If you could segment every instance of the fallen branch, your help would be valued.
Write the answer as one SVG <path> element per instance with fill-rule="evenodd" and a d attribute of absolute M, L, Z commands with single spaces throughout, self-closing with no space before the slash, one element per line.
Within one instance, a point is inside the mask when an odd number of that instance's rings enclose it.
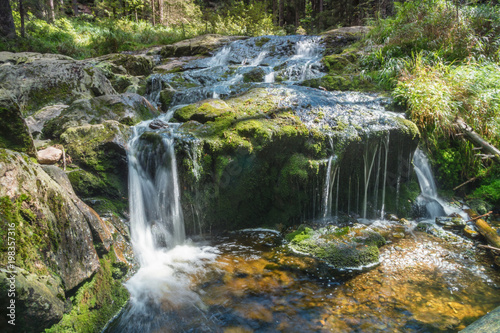
<path fill-rule="evenodd" d="M 475 225 L 478 231 L 481 235 L 485 237 L 489 244 L 495 247 L 500 248 L 500 237 L 497 233 L 495 229 L 494 229 L 485 221 L 478 216 L 476 212 L 470 209 L 465 210 L 473 219 Z M 490 214 L 490 212 L 486 214 Z"/>
<path fill-rule="evenodd" d="M 469 222 L 473 221 L 478 219 L 489 215 L 492 214 L 492 211 L 489 211 L 488 213 L 478 216 L 476 216 L 471 219 L 467 221 L 466 222 L 466 223 Z"/>
<path fill-rule="evenodd" d="M 500 252 L 500 248 L 493 247 L 488 245 L 478 245 L 479 248 L 490 249 L 490 250 Z"/>
<path fill-rule="evenodd" d="M 465 134 L 470 141 L 479 146 L 482 147 L 485 153 L 488 153 L 488 155 L 492 155 L 492 157 L 496 162 L 500 162 L 500 150 L 484 139 L 469 126 L 465 123 L 463 119 L 457 118 L 454 123 L 457 128 L 464 134 Z"/>
<path fill-rule="evenodd" d="M 454 188 L 453 189 L 454 191 L 467 184 L 471 182 L 476 180 L 477 178 L 478 177 L 474 177 L 470 179 Z"/>

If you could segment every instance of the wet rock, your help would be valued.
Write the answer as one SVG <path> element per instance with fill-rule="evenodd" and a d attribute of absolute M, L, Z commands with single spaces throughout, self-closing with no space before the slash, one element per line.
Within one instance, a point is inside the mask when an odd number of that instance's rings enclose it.
<path fill-rule="evenodd" d="M 168 123 L 165 122 L 159 119 L 154 119 L 149 125 L 150 128 L 154 130 L 168 127 Z"/>
<path fill-rule="evenodd" d="M 461 217 L 436 217 L 435 222 L 439 225 L 443 226 L 444 228 L 455 229 L 460 229 L 464 228 L 466 224 L 463 218 Z"/>
<path fill-rule="evenodd" d="M 23 104 L 23 116 L 30 116 L 44 106 L 58 104 L 69 104 L 78 99 L 116 93 L 110 82 L 101 70 L 89 63 L 77 61 L 65 56 L 31 53 L 27 52 L 21 53 L 0 52 L 0 62 L 4 62 L 0 69 L 0 80 L 3 84 L 0 90 L 0 101 L 6 105 L 14 105 L 13 100 Z"/>
<path fill-rule="evenodd" d="M 49 147 L 45 149 L 37 151 L 37 159 L 40 164 L 55 164 L 61 159 L 63 152 L 62 150 L 53 146 Z"/>
<path fill-rule="evenodd" d="M 479 238 L 480 236 L 476 229 L 473 225 L 466 225 L 463 230 L 465 236 L 469 238 L 474 240 Z"/>
<path fill-rule="evenodd" d="M 221 100 L 217 99 L 211 99 L 199 102 L 192 105 L 186 106 L 176 110 L 174 114 L 174 118 L 180 121 L 185 122 L 192 120 L 196 121 L 203 124 L 209 121 L 212 121 L 223 114 L 230 111 L 229 105 L 225 102 Z"/>
<path fill-rule="evenodd" d="M 500 307 L 497 307 L 486 315 L 476 321 L 460 332 L 466 333 L 485 332 L 500 332 Z"/>
<path fill-rule="evenodd" d="M 164 46 L 160 53 L 162 57 L 178 57 L 187 56 L 206 55 L 218 48 L 230 42 L 241 39 L 248 38 L 241 36 L 225 36 L 214 34 L 208 34 L 199 36 L 172 44 Z"/>
<path fill-rule="evenodd" d="M 249 82 L 263 82 L 264 80 L 265 73 L 263 69 L 258 67 L 253 69 L 248 72 L 243 74 L 243 81 L 248 83 Z"/>
<path fill-rule="evenodd" d="M 44 127 L 43 132 L 46 137 L 57 138 L 66 130 L 71 127 L 75 127 L 90 124 L 97 124 L 102 123 L 108 120 L 115 120 L 127 125 L 134 125 L 140 121 L 153 118 L 159 115 L 158 110 L 153 106 L 143 97 L 137 94 L 128 93 L 117 95 L 109 95 L 76 101 L 69 107 L 63 110 L 59 116 L 47 122 Z"/>

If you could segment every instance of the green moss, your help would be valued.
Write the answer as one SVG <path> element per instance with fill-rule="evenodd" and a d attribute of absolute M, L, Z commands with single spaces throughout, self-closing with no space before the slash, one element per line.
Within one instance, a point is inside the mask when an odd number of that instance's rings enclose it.
<path fill-rule="evenodd" d="M 255 46 L 260 47 L 261 47 L 269 41 L 270 41 L 270 38 L 266 37 L 262 37 L 258 39 L 255 42 Z"/>
<path fill-rule="evenodd" d="M 312 229 L 303 225 L 301 225 L 297 230 L 286 235 L 285 234 L 285 239 L 286 239 L 291 242 L 298 243 L 307 239 L 310 238 L 313 233 Z"/>
<path fill-rule="evenodd" d="M 65 314 L 60 322 L 44 332 L 50 333 L 69 332 L 88 333 L 101 331 L 107 323 L 125 304 L 129 297 L 128 292 L 122 284 L 121 279 L 115 279 L 113 275 L 119 267 L 113 250 L 100 260 L 100 268 L 91 280 L 83 285 L 71 299 L 73 306 L 71 312 Z M 120 278 L 124 276 L 119 274 Z"/>
<path fill-rule="evenodd" d="M 13 107 L 0 106 L 0 148 L 4 148 L 29 154 L 33 156 L 35 155 L 35 150 L 31 136 L 20 112 Z"/>

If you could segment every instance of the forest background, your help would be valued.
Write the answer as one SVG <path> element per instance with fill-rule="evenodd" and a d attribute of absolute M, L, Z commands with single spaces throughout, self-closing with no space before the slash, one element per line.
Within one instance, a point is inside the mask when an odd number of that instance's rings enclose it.
<path fill-rule="evenodd" d="M 500 147 L 500 9 L 496 1 L 424 0 L 397 2 L 388 0 L 180 0 L 0 0 L 0 51 L 58 53 L 81 59 L 112 53 L 144 49 L 152 46 L 168 44 L 207 33 L 255 36 L 265 35 L 314 34 L 343 26 L 364 25 L 373 27 L 365 37 L 346 52 L 354 55 L 342 69 L 343 74 L 360 77 L 368 83 L 363 89 L 391 95 L 394 99 L 418 126 L 422 134 L 422 147 L 426 149 L 436 172 L 442 194 L 447 197 L 465 197 L 474 208 L 481 212 L 500 206 L 500 157 L 479 150 L 477 146 L 465 137 L 456 123 L 457 118 L 461 118 L 486 141 Z M 329 65 L 338 58 L 326 53 L 323 62 L 332 76 L 335 70 Z"/>

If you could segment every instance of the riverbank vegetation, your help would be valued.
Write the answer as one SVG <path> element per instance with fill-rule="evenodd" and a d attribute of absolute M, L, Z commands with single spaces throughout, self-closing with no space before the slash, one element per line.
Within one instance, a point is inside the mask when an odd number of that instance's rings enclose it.
<path fill-rule="evenodd" d="M 390 18 L 373 21 L 374 28 L 364 41 L 364 45 L 370 47 L 370 51 L 362 60 L 362 64 L 377 84 L 392 93 L 397 102 L 403 106 L 412 120 L 418 125 L 423 134 L 424 142 L 436 169 L 441 188 L 449 190 L 456 189 L 456 194 L 467 195 L 471 199 L 486 199 L 497 206 L 500 202 L 500 188 L 497 180 L 500 173 L 500 169 L 493 156 L 479 149 L 463 136 L 456 124 L 456 119 L 461 118 L 485 140 L 498 147 L 500 143 L 500 73 L 499 69 L 500 43 L 500 7 L 490 4 L 479 4 L 463 6 L 445 0 L 427 0 L 415 2 L 396 3 L 396 14 Z"/>

